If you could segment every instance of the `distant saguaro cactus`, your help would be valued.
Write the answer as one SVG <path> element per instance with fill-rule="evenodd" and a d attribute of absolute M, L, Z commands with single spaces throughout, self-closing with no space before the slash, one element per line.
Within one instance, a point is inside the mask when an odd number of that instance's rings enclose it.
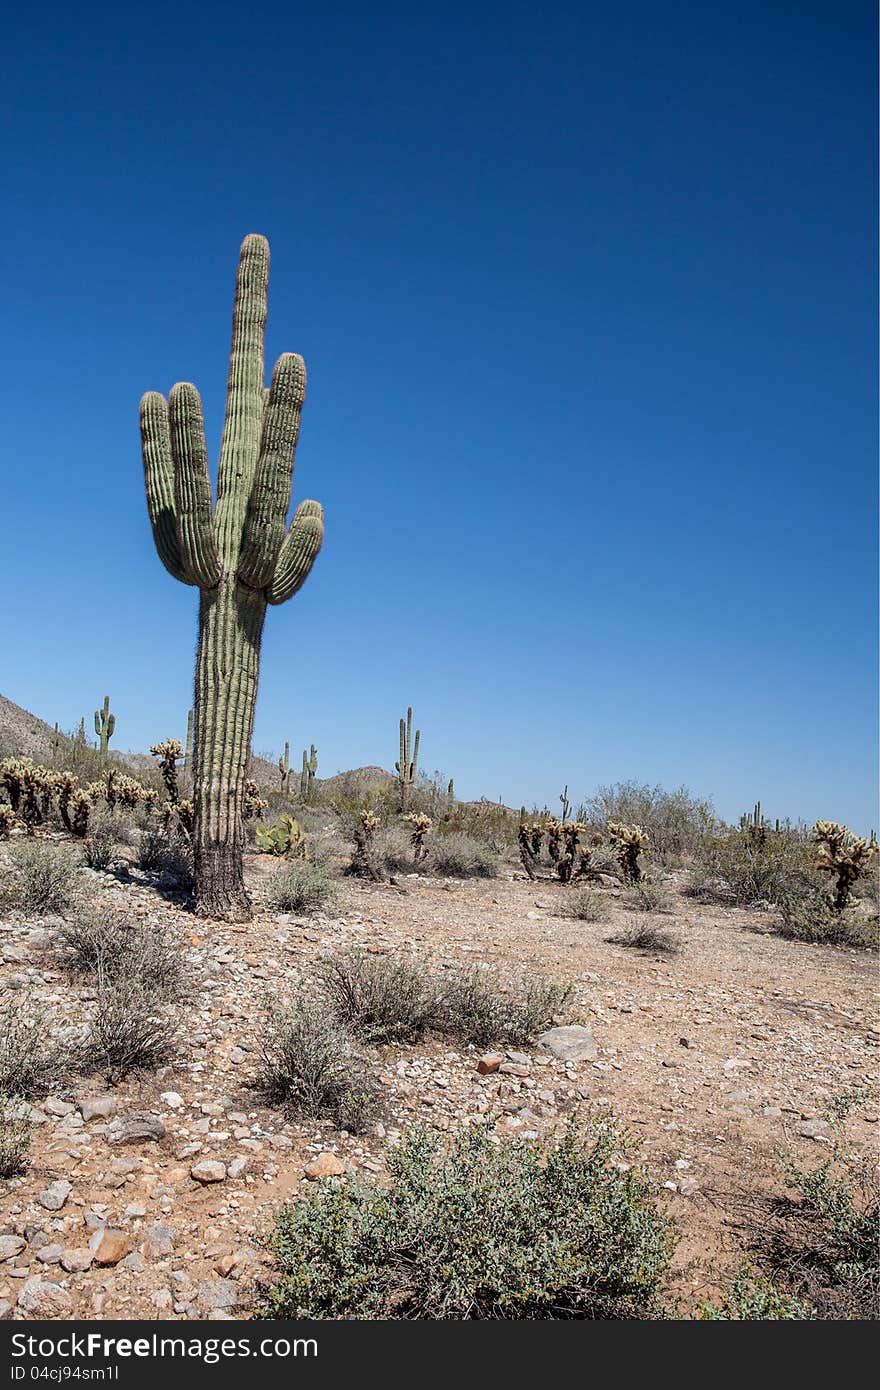
<path fill-rule="evenodd" d="M 290 774 L 291 771 L 289 753 L 290 748 L 289 741 L 286 741 L 284 747 L 284 755 L 278 759 L 278 765 L 280 776 L 280 789 L 283 795 L 289 794 Z"/>
<path fill-rule="evenodd" d="M 413 708 L 408 706 L 406 720 L 401 718 L 399 723 L 400 749 L 399 760 L 395 763 L 400 791 L 400 808 L 405 811 L 409 808 L 412 790 L 417 772 L 420 730 L 416 729 L 414 745 L 412 738 Z"/>
<path fill-rule="evenodd" d="M 311 801 L 313 792 L 318 763 L 316 746 L 312 743 L 309 754 L 304 748 L 302 755 L 302 768 L 300 778 L 300 796 L 303 801 Z"/>
<path fill-rule="evenodd" d="M 96 710 L 94 714 L 94 720 L 95 732 L 98 737 L 100 751 L 104 753 L 108 752 L 108 745 L 115 728 L 116 719 L 114 714 L 110 713 L 109 707 L 111 698 L 107 695 L 100 711 Z"/>
<path fill-rule="evenodd" d="M 169 399 L 150 391 L 141 400 L 140 421 L 147 502 L 157 553 L 174 578 L 200 589 L 199 638 L 195 680 L 195 744 L 193 766 L 196 910 L 201 916 L 240 921 L 250 920 L 251 910 L 243 879 L 243 800 L 258 681 L 261 638 L 267 605 L 283 603 L 298 591 L 310 573 L 323 539 L 323 510 L 314 500 L 300 503 L 285 534 L 295 452 L 307 377 L 302 357 L 285 352 L 276 362 L 269 391 L 264 389 L 264 345 L 270 249 L 264 237 L 250 234 L 242 243 L 236 284 L 225 418 L 220 453 L 216 500 L 213 504 L 201 399 L 189 382 L 173 386 Z"/>

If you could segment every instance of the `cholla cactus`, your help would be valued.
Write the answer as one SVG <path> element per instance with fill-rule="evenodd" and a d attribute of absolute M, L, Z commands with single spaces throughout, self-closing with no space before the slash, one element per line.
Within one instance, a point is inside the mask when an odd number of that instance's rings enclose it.
<path fill-rule="evenodd" d="M 245 783 L 242 807 L 242 814 L 245 819 L 252 819 L 264 815 L 268 807 L 267 801 L 261 796 L 256 782 L 248 778 Z"/>
<path fill-rule="evenodd" d="M 0 804 L 0 840 L 9 840 L 10 833 L 17 823 L 17 819 L 10 805 Z"/>
<path fill-rule="evenodd" d="M 22 794 L 24 778 L 28 769 L 33 766 L 32 760 L 25 758 L 7 758 L 0 765 L 0 783 L 6 791 L 13 811 L 18 812 Z"/>
<path fill-rule="evenodd" d="M 107 753 L 109 741 L 115 729 L 116 717 L 109 711 L 110 698 L 107 694 L 101 709 L 94 712 L 94 722 L 95 732 L 99 740 L 99 748 L 102 753 Z"/>
<path fill-rule="evenodd" d="M 355 850 L 347 872 L 355 876 L 368 878 L 377 882 L 385 878 L 375 855 L 374 837 L 381 824 L 380 818 L 370 810 L 364 809 L 360 814 L 353 831 Z"/>
<path fill-rule="evenodd" d="M 833 906 L 836 911 L 843 911 L 850 901 L 852 886 L 868 867 L 872 858 L 878 851 L 878 846 L 873 837 L 869 840 L 857 836 L 845 826 L 832 822 L 818 821 L 813 827 L 812 838 L 819 848 L 814 865 L 818 870 L 835 875 Z"/>
<path fill-rule="evenodd" d="M 426 839 L 433 827 L 433 822 L 430 816 L 424 813 L 412 812 L 403 817 L 404 821 L 411 827 L 410 842 L 414 850 L 414 862 L 417 866 L 423 861 L 427 853 Z"/>
<path fill-rule="evenodd" d="M 264 387 L 264 345 L 270 249 L 264 237 L 249 234 L 242 243 L 236 286 L 226 408 L 215 505 L 213 501 L 201 401 L 195 387 L 185 382 L 172 388 L 168 401 L 155 391 L 141 399 L 141 431 L 147 503 L 158 555 L 173 577 L 200 590 L 199 644 L 196 667 L 194 768 L 196 913 L 211 918 L 244 921 L 252 917 L 244 884 L 242 814 L 258 680 L 261 638 L 267 606 L 287 601 L 301 588 L 312 568 L 323 538 L 323 509 L 313 500 L 300 503 L 286 531 L 294 457 L 305 390 L 305 367 L 301 357 L 286 352 L 277 361 L 268 393 Z"/>
<path fill-rule="evenodd" d="M 81 788 L 75 790 L 69 798 L 68 812 L 69 818 L 69 827 L 72 833 L 81 838 L 87 834 L 89 817 L 93 804 L 92 799 L 87 790 Z"/>
<path fill-rule="evenodd" d="M 171 738 L 167 738 L 150 747 L 150 753 L 160 759 L 159 767 L 169 800 L 176 805 L 180 799 L 177 772 L 177 763 L 184 755 L 184 750 L 179 740 Z"/>
<path fill-rule="evenodd" d="M 649 840 L 641 826 L 610 822 L 607 826 L 608 835 L 615 847 L 624 879 L 630 882 L 638 882 L 641 878 L 641 870 L 638 860 L 640 852 L 649 849 Z"/>
<path fill-rule="evenodd" d="M 407 708 L 406 722 L 402 717 L 399 724 L 400 750 L 399 760 L 395 763 L 400 791 L 400 807 L 404 812 L 408 809 L 417 772 L 420 735 L 420 730 L 416 729 L 414 744 L 412 736 L 413 711 L 411 707 Z"/>

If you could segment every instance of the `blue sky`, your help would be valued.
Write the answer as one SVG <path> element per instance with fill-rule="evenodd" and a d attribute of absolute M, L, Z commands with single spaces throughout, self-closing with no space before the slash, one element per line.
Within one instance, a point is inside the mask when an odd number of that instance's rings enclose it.
<path fill-rule="evenodd" d="M 266 233 L 273 253 L 267 352 L 302 351 L 310 374 L 293 494 L 325 503 L 327 543 L 306 588 L 267 618 L 254 748 L 318 744 L 321 774 L 366 763 L 394 764 L 398 715 L 412 702 L 422 732 L 422 766 L 454 776 L 459 795 L 554 803 L 565 782 L 576 800 L 611 780 L 686 783 L 733 817 L 760 796 L 768 815 L 839 818 L 864 831 L 876 824 L 875 16 L 869 3 L 611 4 L 362 4 L 166 5 L 146 7 L 44 5 L 6 17 L 3 132 L 6 147 L 3 396 L 2 694 L 69 728 L 110 692 L 120 747 L 138 749 L 185 726 L 195 645 L 195 592 L 172 581 L 155 557 L 144 502 L 136 416 L 141 392 L 193 379 L 202 391 L 213 450 L 220 440 L 236 249 L 246 231 Z"/>

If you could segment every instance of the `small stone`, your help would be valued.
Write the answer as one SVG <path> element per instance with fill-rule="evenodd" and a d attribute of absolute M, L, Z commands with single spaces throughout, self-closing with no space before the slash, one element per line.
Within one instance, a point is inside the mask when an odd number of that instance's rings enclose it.
<path fill-rule="evenodd" d="M 147 1228 L 144 1252 L 149 1258 L 158 1258 L 172 1254 L 174 1249 L 174 1240 L 177 1234 L 175 1229 L 162 1223 L 154 1223 Z"/>
<path fill-rule="evenodd" d="M 43 1104 L 44 1111 L 56 1117 L 64 1117 L 72 1113 L 75 1107 L 72 1104 L 50 1096 Z"/>
<path fill-rule="evenodd" d="M 590 1030 L 580 1025 L 569 1025 L 552 1028 L 539 1036 L 538 1041 L 539 1047 L 566 1061 L 573 1062 L 584 1060 L 594 1060 L 598 1055 L 598 1046 Z"/>
<path fill-rule="evenodd" d="M 239 1177 L 246 1168 L 249 1160 L 243 1156 L 238 1156 L 232 1160 L 228 1166 L 227 1172 L 229 1177 L 234 1179 Z"/>
<path fill-rule="evenodd" d="M 197 1299 L 198 1303 L 202 1308 L 214 1310 L 234 1307 L 237 1301 L 238 1293 L 235 1285 L 231 1280 L 219 1279 L 201 1286 L 198 1291 Z"/>
<path fill-rule="evenodd" d="M 482 1075 L 489 1074 L 498 1071 L 504 1060 L 503 1056 L 496 1054 L 487 1054 L 480 1058 L 477 1067 L 477 1072 Z"/>
<path fill-rule="evenodd" d="M 802 1121 L 799 1126 L 799 1132 L 803 1137 L 820 1140 L 826 1138 L 826 1132 L 827 1126 L 823 1121 L 815 1119 L 808 1119 Z"/>
<path fill-rule="evenodd" d="M 85 1272 L 90 1268 L 93 1261 L 93 1252 L 87 1247 L 77 1247 L 63 1251 L 60 1261 L 61 1267 L 67 1272 Z"/>
<path fill-rule="evenodd" d="M 26 1243 L 25 1239 L 17 1235 L 5 1234 L 0 1237 L 0 1262 L 12 1259 L 24 1249 Z"/>
<path fill-rule="evenodd" d="M 150 1300 L 156 1308 L 163 1310 L 171 1308 L 173 1301 L 173 1296 L 170 1290 L 166 1289 L 153 1290 L 150 1296 Z"/>
<path fill-rule="evenodd" d="M 84 1123 L 96 1118 L 109 1118 L 116 1114 L 118 1103 L 114 1096 L 100 1096 L 81 1099 L 77 1104 Z"/>
<path fill-rule="evenodd" d="M 225 1164 L 215 1160 L 204 1160 L 192 1166 L 190 1173 L 191 1177 L 201 1184 L 208 1184 L 225 1181 L 227 1175 L 227 1169 Z"/>
<path fill-rule="evenodd" d="M 107 1227 L 94 1233 L 89 1242 L 89 1247 L 93 1254 L 95 1263 L 100 1266 L 113 1266 L 119 1263 L 129 1252 L 131 1248 L 131 1241 L 127 1234 L 120 1230 Z"/>
<path fill-rule="evenodd" d="M 37 1196 L 37 1202 L 47 1210 L 53 1211 L 60 1210 L 65 1204 L 73 1187 L 67 1180 L 57 1180 Z"/>
<path fill-rule="evenodd" d="M 54 1243 L 47 1243 L 37 1252 L 37 1258 L 41 1263 L 50 1264 L 55 1264 L 59 1263 L 63 1252 L 63 1248 L 60 1244 Z"/>
<path fill-rule="evenodd" d="M 530 1076 L 531 1072 L 530 1067 L 512 1062 L 503 1062 L 499 1069 L 500 1073 L 515 1076 L 521 1078 Z"/>
<path fill-rule="evenodd" d="M 174 1091 L 165 1091 L 160 1094 L 160 1099 L 165 1106 L 173 1110 L 179 1109 L 183 1104 L 183 1097 L 178 1093 Z"/>
<path fill-rule="evenodd" d="M 333 1153 L 326 1152 L 321 1154 L 307 1164 L 304 1169 L 305 1176 L 310 1181 L 337 1176 L 342 1176 L 347 1172 L 344 1163 Z"/>

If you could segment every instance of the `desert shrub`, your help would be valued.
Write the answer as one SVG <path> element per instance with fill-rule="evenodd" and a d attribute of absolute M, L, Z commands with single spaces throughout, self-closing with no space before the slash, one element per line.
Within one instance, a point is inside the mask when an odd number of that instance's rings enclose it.
<path fill-rule="evenodd" d="M 138 849 L 137 862 L 141 869 L 168 875 L 183 892 L 191 891 L 194 884 L 194 866 L 192 845 L 188 835 L 173 832 L 167 832 L 154 824 L 141 832 Z"/>
<path fill-rule="evenodd" d="M 455 878 L 481 877 L 486 878 L 496 877 L 498 872 L 497 856 L 485 843 L 463 832 L 453 832 L 437 836 L 431 845 L 427 858 L 427 868 L 434 874 Z"/>
<path fill-rule="evenodd" d="M 269 1102 L 289 1107 L 295 1114 L 311 1119 L 332 1121 L 337 1127 L 357 1133 L 363 1130 L 377 1112 L 377 1089 L 368 1074 L 364 1062 L 353 1049 L 345 1033 L 320 1004 L 298 1001 L 286 1007 L 273 1002 L 267 1006 L 265 1023 L 258 1040 L 260 1066 L 257 1086 Z"/>
<path fill-rule="evenodd" d="M 409 873 L 414 871 L 413 852 L 409 836 L 399 827 L 389 827 L 375 835 L 374 852 L 388 874 Z"/>
<path fill-rule="evenodd" d="M 14 1096 L 0 1094 L 0 1179 L 6 1179 L 17 1176 L 24 1171 L 32 1133 L 32 1125 L 19 1101 Z"/>
<path fill-rule="evenodd" d="M 741 906 L 749 906 L 764 902 L 777 903 L 803 896 L 812 886 L 809 848 L 803 836 L 793 829 L 767 830 L 764 839 L 758 839 L 741 829 L 729 829 L 706 838 L 700 851 L 698 870 L 691 884 L 691 893 L 704 899 L 731 902 Z"/>
<path fill-rule="evenodd" d="M 9 992 L 0 1001 L 0 1095 L 30 1098 L 45 1094 L 57 1076 L 60 1060 L 58 1050 L 49 1040 L 45 1023 L 36 1007 L 22 991 Z"/>
<path fill-rule="evenodd" d="M 352 950 L 326 961 L 321 968 L 321 977 L 330 999 L 333 1013 L 339 1023 L 356 1037 L 367 1042 L 414 1041 L 422 1037 L 438 1021 L 437 982 L 425 966 L 412 959 L 398 959 L 390 962 L 387 957 L 370 955 L 362 951 Z"/>
<path fill-rule="evenodd" d="M 172 1059 L 177 1026 L 174 1016 L 167 1006 L 159 1001 L 155 990 L 143 988 L 137 979 L 119 978 L 102 982 L 86 1034 L 81 1043 L 80 1067 L 85 1072 L 101 1072 L 108 1084 L 113 1085 L 132 1073 L 155 1070 Z"/>
<path fill-rule="evenodd" d="M 554 1016 L 562 1010 L 571 997 L 573 989 L 538 977 L 530 977 L 505 988 L 495 971 L 476 968 L 453 971 L 443 986 L 438 1005 L 438 1030 L 463 1042 L 480 1046 L 504 1042 L 514 1045 L 527 1044 L 552 1024 Z"/>
<path fill-rule="evenodd" d="M 70 907 L 76 896 L 76 867 L 74 859 L 66 848 L 45 841 L 22 841 L 8 851 L 13 875 L 3 894 L 6 901 L 23 912 L 34 915 L 55 914 L 63 912 Z"/>
<path fill-rule="evenodd" d="M 719 1303 L 705 1302 L 700 1304 L 698 1314 L 699 1320 L 809 1320 L 815 1316 L 814 1309 L 809 1305 L 782 1292 L 769 1280 L 755 1272 L 747 1263 L 737 1274 L 730 1289 L 726 1291 Z"/>
<path fill-rule="evenodd" d="M 444 1149 L 438 1135 L 419 1131 L 387 1155 L 392 1187 L 371 1183 L 321 1184 L 281 1210 L 269 1246 L 277 1267 L 277 1279 L 264 1293 L 259 1314 L 271 1318 L 550 1319 L 639 1319 L 663 1317 L 663 1284 L 669 1259 L 670 1237 L 646 1176 L 635 1166 L 623 1171 L 614 1164 L 622 1143 L 611 1123 L 595 1124 L 585 1143 L 573 1128 L 558 1145 L 543 1147 L 521 1142 L 494 1144 L 483 1126 L 460 1131 Z"/>
<path fill-rule="evenodd" d="M 808 943 L 838 945 L 875 949 L 878 943 L 877 918 L 852 909 L 836 910 L 826 896 L 818 891 L 787 899 L 780 906 L 779 933 L 786 937 Z"/>
<path fill-rule="evenodd" d="M 584 887 L 576 887 L 566 894 L 559 907 L 559 915 L 586 922 L 599 922 L 607 919 L 607 906 L 601 895 L 597 890 Z"/>
<path fill-rule="evenodd" d="M 65 964 L 71 976 L 94 976 L 103 987 L 136 988 L 152 998 L 172 1002 L 184 1000 L 192 994 L 193 984 L 185 956 L 171 929 L 161 921 L 146 924 L 113 911 L 90 909 L 79 912 L 61 926 L 59 934 Z"/>
<path fill-rule="evenodd" d="M 441 801 L 431 813 L 437 818 L 439 833 L 444 836 L 463 834 L 486 845 L 493 855 L 502 855 L 508 852 L 516 845 L 518 826 L 518 814 L 498 803 L 482 801 L 466 803 L 454 803 L 452 807 L 444 809 Z M 428 805 L 424 809 L 431 810 Z"/>
<path fill-rule="evenodd" d="M 680 948 L 680 940 L 671 932 L 648 919 L 625 929 L 620 933 L 608 939 L 610 943 L 634 949 L 665 954 L 676 954 Z"/>
<path fill-rule="evenodd" d="M 308 913 L 317 911 L 332 902 L 336 894 L 336 887 L 326 870 L 314 864 L 303 862 L 280 868 L 270 876 L 267 886 L 267 894 L 270 905 L 278 911 Z"/>
<path fill-rule="evenodd" d="M 655 912 L 666 913 L 672 911 L 672 897 L 667 887 L 653 880 L 642 879 L 629 885 L 623 898 L 622 905 L 627 911 L 649 913 Z"/>
<path fill-rule="evenodd" d="M 771 1261 L 797 1296 L 810 1300 L 821 1319 L 876 1319 L 880 1308 L 880 1196 L 876 1171 L 865 1161 L 850 1159 L 838 1152 L 835 1172 L 830 1159 L 809 1172 L 790 1164 L 786 1175 L 787 1185 L 801 1200 L 773 1241 Z"/>
<path fill-rule="evenodd" d="M 112 861 L 115 842 L 114 832 L 107 826 L 100 826 L 92 829 L 83 841 L 83 858 L 86 865 L 94 870 L 102 871 L 107 869 Z"/>
<path fill-rule="evenodd" d="M 667 867 L 697 853 L 705 837 L 714 826 L 714 812 L 710 801 L 695 798 L 685 787 L 669 792 L 658 786 L 652 787 L 631 781 L 599 788 L 595 794 L 578 813 L 578 819 L 584 819 L 600 827 L 612 822 L 641 826 L 648 836 L 653 858 Z"/>

